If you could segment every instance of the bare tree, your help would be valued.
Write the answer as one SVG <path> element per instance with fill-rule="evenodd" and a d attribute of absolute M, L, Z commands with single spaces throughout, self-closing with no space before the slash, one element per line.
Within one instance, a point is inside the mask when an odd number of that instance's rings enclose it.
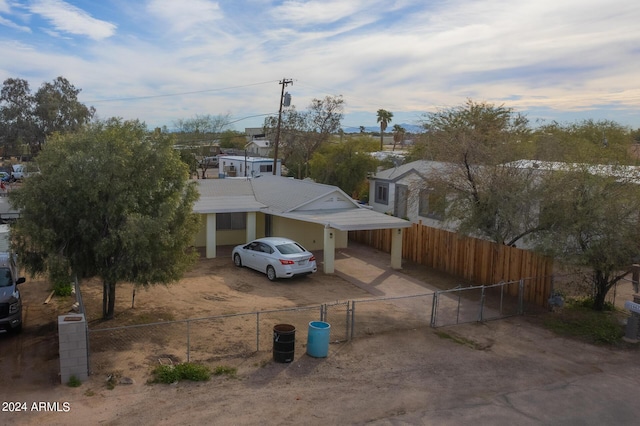
<path fill-rule="evenodd" d="M 230 114 L 214 116 L 210 115 L 197 115 L 192 118 L 175 120 L 174 125 L 178 131 L 177 138 L 177 143 L 187 145 L 199 153 L 198 157 L 200 161 L 199 164 L 203 180 L 206 176 L 207 170 L 211 167 L 211 163 L 202 159 L 218 153 L 215 147 L 216 142 L 220 139 L 222 132 L 229 126 L 230 120 Z"/>

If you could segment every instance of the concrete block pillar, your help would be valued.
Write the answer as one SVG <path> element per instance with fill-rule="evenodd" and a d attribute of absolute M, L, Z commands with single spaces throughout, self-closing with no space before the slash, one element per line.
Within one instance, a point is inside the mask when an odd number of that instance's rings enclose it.
<path fill-rule="evenodd" d="M 82 382 L 88 379 L 89 366 L 87 337 L 86 326 L 86 320 L 84 314 L 67 314 L 58 317 L 59 350 L 60 360 L 60 371 L 61 381 L 63 384 L 68 382 L 71 376 L 74 376 Z"/>
<path fill-rule="evenodd" d="M 633 302 L 629 301 L 625 302 L 625 308 L 630 311 L 630 317 L 628 318 L 625 333 L 623 340 L 633 343 L 638 343 L 640 340 L 640 294 L 633 294 Z"/>

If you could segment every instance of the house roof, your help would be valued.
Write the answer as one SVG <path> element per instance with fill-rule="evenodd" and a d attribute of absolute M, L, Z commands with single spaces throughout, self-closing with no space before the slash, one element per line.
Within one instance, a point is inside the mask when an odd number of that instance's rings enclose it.
<path fill-rule="evenodd" d="M 265 139 L 253 139 L 252 141 L 247 144 L 247 146 L 254 145 L 259 148 L 269 148 L 271 145 L 270 141 Z"/>
<path fill-rule="evenodd" d="M 257 201 L 253 193 L 253 189 L 248 179 L 243 178 L 241 179 L 208 179 L 198 180 L 198 190 L 200 194 L 200 199 L 194 204 L 194 212 L 202 214 L 211 213 L 225 213 L 242 211 L 249 212 L 259 211 L 267 206 Z"/>
<path fill-rule="evenodd" d="M 265 157 L 246 156 L 234 155 L 225 155 L 219 157 L 219 161 L 233 161 L 257 163 L 273 163 L 273 159 Z M 278 159 L 278 164 L 282 160 Z"/>
<path fill-rule="evenodd" d="M 340 189 L 334 186 L 315 183 L 311 181 L 294 179 L 278 176 L 269 175 L 257 178 L 217 179 L 199 180 L 200 199 L 195 203 L 194 212 L 202 214 L 211 213 L 262 211 L 267 214 L 320 224 L 342 230 L 352 230 L 402 228 L 408 227 L 412 224 L 405 220 L 373 211 L 360 205 Z"/>
<path fill-rule="evenodd" d="M 270 213 L 274 214 L 279 213 L 291 212 L 297 210 L 302 210 L 308 204 L 321 198 L 331 195 L 341 195 L 350 206 L 350 208 L 358 207 L 358 204 L 340 189 L 334 186 L 316 183 L 309 180 L 301 180 L 270 175 L 268 175 L 252 180 L 255 195 L 257 200 L 269 206 Z"/>
<path fill-rule="evenodd" d="M 549 161 L 528 160 L 523 159 L 504 164 L 504 166 L 516 168 L 555 172 L 556 171 L 571 171 L 582 170 L 594 175 L 613 177 L 621 181 L 640 183 L 640 167 L 636 166 L 624 165 L 572 163 Z"/>
<path fill-rule="evenodd" d="M 444 170 L 447 164 L 448 163 L 434 161 L 418 160 L 395 167 L 377 172 L 369 178 L 371 179 L 396 181 L 411 173 L 416 173 L 424 177 L 426 177 L 430 172 Z"/>

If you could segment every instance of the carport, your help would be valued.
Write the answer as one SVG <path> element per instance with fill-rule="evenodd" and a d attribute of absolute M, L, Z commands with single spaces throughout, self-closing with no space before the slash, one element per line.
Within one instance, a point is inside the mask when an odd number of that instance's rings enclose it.
<path fill-rule="evenodd" d="M 241 244 L 263 236 L 285 236 L 298 241 L 310 250 L 324 250 L 324 273 L 335 273 L 335 249 L 348 247 L 348 231 L 378 229 L 393 229 L 391 249 L 391 267 L 400 270 L 402 261 L 402 229 L 412 226 L 409 221 L 376 212 L 358 203 L 337 187 L 308 181 L 269 175 L 255 178 L 235 178 L 199 180 L 200 198 L 194 207 L 194 212 L 203 215 L 202 227 L 195 241 L 196 247 L 204 247 L 207 259 L 216 257 L 216 246 Z"/>

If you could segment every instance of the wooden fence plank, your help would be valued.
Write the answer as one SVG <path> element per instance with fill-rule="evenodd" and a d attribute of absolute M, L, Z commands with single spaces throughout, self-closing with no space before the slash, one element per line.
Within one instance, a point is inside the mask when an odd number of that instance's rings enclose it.
<path fill-rule="evenodd" d="M 552 284 L 553 260 L 528 251 L 466 236 L 441 229 L 430 227 L 419 223 L 403 230 L 402 251 L 403 258 L 472 282 L 477 285 L 488 285 L 503 281 L 516 281 L 527 278 L 524 298 L 526 302 L 530 302 L 546 307 Z M 389 253 L 391 252 L 392 229 L 378 230 L 350 231 L 348 239 L 368 245 L 378 250 Z"/>

